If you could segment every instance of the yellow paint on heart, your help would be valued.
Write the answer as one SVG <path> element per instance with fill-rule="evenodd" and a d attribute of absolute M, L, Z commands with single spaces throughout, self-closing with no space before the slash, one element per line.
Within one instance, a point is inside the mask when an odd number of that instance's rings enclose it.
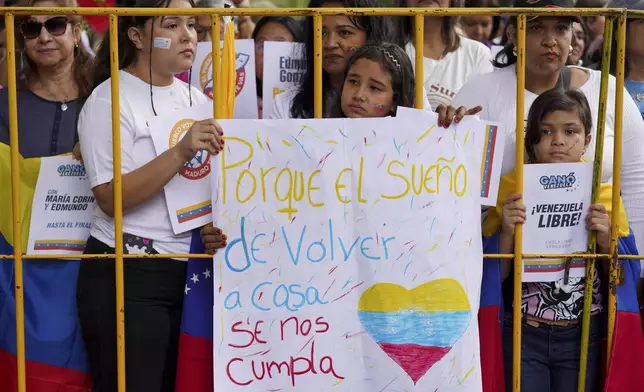
<path fill-rule="evenodd" d="M 470 310 L 467 294 L 459 283 L 453 279 L 439 279 L 422 284 L 410 290 L 402 286 L 391 283 L 378 283 L 370 287 L 363 292 L 358 305 L 358 310 L 376 312 L 394 312 L 404 310 L 410 310 L 428 312 L 451 311 L 465 311 Z"/>

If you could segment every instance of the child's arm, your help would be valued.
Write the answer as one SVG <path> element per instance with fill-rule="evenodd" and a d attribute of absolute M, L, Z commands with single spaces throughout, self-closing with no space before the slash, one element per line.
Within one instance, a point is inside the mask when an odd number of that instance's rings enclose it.
<path fill-rule="evenodd" d="M 526 208 L 524 204 L 518 201 L 522 198 L 522 194 L 516 193 L 509 196 L 503 207 L 502 214 L 502 223 L 501 232 L 499 238 L 499 250 L 501 254 L 509 254 L 514 252 L 514 237 L 516 225 L 525 223 L 526 215 Z M 513 261 L 512 259 L 501 259 L 501 273 L 503 282 L 510 274 Z"/>
<path fill-rule="evenodd" d="M 589 230 L 596 231 L 597 235 L 597 249 L 598 253 L 606 254 L 610 252 L 610 240 L 611 232 L 610 219 L 603 204 L 594 204 L 589 207 L 589 212 L 587 218 L 587 229 Z M 602 258 L 600 267 L 603 276 L 607 279 L 610 269 L 610 258 Z"/>

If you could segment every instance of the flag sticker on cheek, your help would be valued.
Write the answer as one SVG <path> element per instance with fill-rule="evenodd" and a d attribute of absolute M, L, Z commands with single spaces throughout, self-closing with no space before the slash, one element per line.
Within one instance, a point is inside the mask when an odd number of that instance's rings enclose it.
<path fill-rule="evenodd" d="M 386 108 L 385 105 L 379 103 L 375 103 L 377 104 L 374 104 L 376 112 L 381 113 L 385 113 Z"/>
<path fill-rule="evenodd" d="M 171 40 L 170 38 L 160 37 L 154 37 L 153 43 L 153 47 L 155 48 L 164 49 L 169 49 L 171 46 Z"/>

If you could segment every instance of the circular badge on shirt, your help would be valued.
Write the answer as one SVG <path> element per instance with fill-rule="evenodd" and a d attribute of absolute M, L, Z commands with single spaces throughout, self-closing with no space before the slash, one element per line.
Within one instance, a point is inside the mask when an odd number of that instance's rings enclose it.
<path fill-rule="evenodd" d="M 191 160 L 185 163 L 180 173 L 181 176 L 190 180 L 198 180 L 208 175 L 211 169 L 210 162 L 210 154 L 206 151 L 201 150 Z M 182 119 L 173 126 L 169 138 L 169 148 L 174 147 L 188 131 L 194 123 L 195 121 L 191 119 Z"/>
<path fill-rule="evenodd" d="M 201 89 L 204 94 L 214 100 L 213 88 L 212 61 L 212 53 L 209 53 L 204 59 L 200 67 L 199 74 L 199 81 Z M 239 95 L 245 84 L 246 78 L 246 72 L 245 67 L 249 59 L 249 55 L 241 53 L 238 53 L 236 63 L 236 81 L 235 96 Z"/>

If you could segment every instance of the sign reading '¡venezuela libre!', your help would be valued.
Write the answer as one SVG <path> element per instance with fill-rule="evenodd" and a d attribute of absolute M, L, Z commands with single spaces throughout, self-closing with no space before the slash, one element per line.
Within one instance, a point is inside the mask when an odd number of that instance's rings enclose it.
<path fill-rule="evenodd" d="M 221 124 L 226 131 L 226 149 L 212 160 L 213 219 L 229 237 L 228 247 L 215 255 L 214 361 L 216 391 L 307 390 L 352 391 L 397 390 L 420 391 L 455 388 L 466 391 L 481 391 L 481 380 L 477 323 L 482 257 L 480 225 L 470 224 L 480 219 L 480 156 L 466 128 L 443 130 L 430 123 L 388 118 L 384 119 L 286 120 L 254 122 L 222 119 Z"/>

